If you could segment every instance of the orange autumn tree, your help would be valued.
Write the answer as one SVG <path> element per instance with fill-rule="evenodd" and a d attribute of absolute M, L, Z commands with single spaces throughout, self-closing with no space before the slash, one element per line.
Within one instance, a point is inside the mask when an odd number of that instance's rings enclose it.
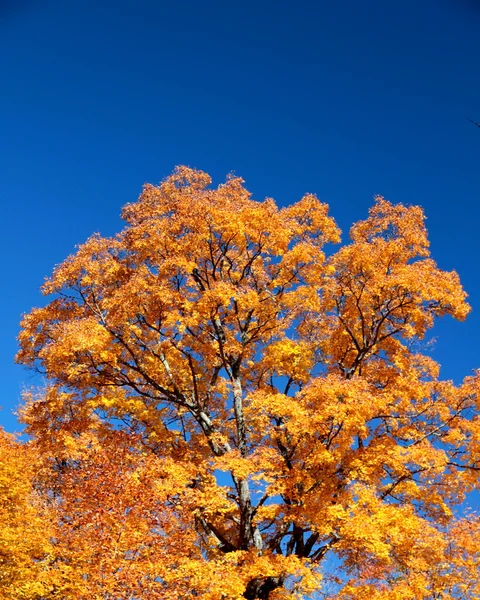
<path fill-rule="evenodd" d="M 339 231 L 326 206 L 312 194 L 280 210 L 271 199 L 254 202 L 240 179 L 233 176 L 214 190 L 207 174 L 181 166 L 158 187 L 146 185 L 138 201 L 124 208 L 125 229 L 114 238 L 92 237 L 56 269 L 43 288 L 54 300 L 24 317 L 18 361 L 43 371 L 49 383 L 45 393 L 28 401 L 22 415 L 46 463 L 42 484 L 56 498 L 59 524 L 56 541 L 59 560 L 77 572 L 76 598 L 184 599 L 195 597 L 212 600 L 304 598 L 371 599 L 478 598 L 478 518 L 472 515 L 456 519 L 454 509 L 478 483 L 479 462 L 478 378 L 469 376 L 461 386 L 439 379 L 439 366 L 421 351 L 424 336 L 440 315 L 464 320 L 469 310 L 457 273 L 441 271 L 430 257 L 422 210 L 377 199 L 367 219 L 352 226 L 351 242 L 326 258 L 324 245 L 339 242 Z"/>
<path fill-rule="evenodd" d="M 40 462 L 36 453 L 0 428 L 0 597 L 4 600 L 39 600 L 50 596 L 56 590 L 61 588 L 62 570 L 54 568 L 54 546 L 50 539 L 54 532 L 53 516 L 44 499 L 33 484 L 35 470 L 39 468 Z"/>

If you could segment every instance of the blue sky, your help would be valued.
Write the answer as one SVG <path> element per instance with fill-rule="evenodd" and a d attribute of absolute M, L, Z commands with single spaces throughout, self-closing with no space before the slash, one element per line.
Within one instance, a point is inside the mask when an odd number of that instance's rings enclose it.
<path fill-rule="evenodd" d="M 478 275 L 480 130 L 467 119 L 480 120 L 480 7 L 472 0 L 435 0 L 388 2 L 383 0 L 305 1 L 180 2 L 86 0 L 79 2 L 4 0 L 0 5 L 0 197 L 2 209 L 2 292 L 0 296 L 2 385 L 0 422 L 8 431 L 20 428 L 11 412 L 18 403 L 22 387 L 43 382 L 13 363 L 20 315 L 44 301 L 38 290 L 45 276 L 95 230 L 109 236 L 121 228 L 120 208 L 137 197 L 144 182 L 158 183 L 179 163 L 206 170 L 218 184 L 231 170 L 242 176 L 257 199 L 272 195 L 281 205 L 297 200 L 306 192 L 316 192 L 328 205 L 345 233 L 353 222 L 365 216 L 375 193 L 397 202 L 421 204 L 427 213 L 433 256 L 442 268 L 458 270 L 474 308 L 466 323 L 440 322 L 434 356 L 442 364 L 442 376 L 459 380 L 480 365 L 480 284 Z"/>

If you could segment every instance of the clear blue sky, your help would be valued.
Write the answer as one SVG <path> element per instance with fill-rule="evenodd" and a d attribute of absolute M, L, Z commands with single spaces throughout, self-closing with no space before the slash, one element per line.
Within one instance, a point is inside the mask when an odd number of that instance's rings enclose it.
<path fill-rule="evenodd" d="M 445 320 L 437 329 L 436 359 L 443 363 L 442 375 L 459 380 L 480 365 L 480 295 L 479 262 L 480 130 L 467 120 L 480 120 L 480 11 L 473 0 L 433 0 L 390 2 L 385 0 L 212 2 L 113 1 L 3 0 L 0 4 L 0 192 L 2 225 L 1 363 L 2 379 L 0 422 L 9 430 L 19 429 L 10 411 L 18 404 L 21 387 L 43 382 L 13 363 L 20 315 L 44 301 L 38 290 L 45 276 L 95 230 L 109 236 L 120 229 L 120 207 L 136 198 L 144 182 L 158 183 L 179 163 L 207 170 L 218 184 L 230 170 L 242 176 L 257 199 L 271 195 L 282 205 L 299 199 L 305 192 L 314 192 L 329 205 L 345 233 L 351 223 L 365 216 L 375 193 L 396 201 L 421 204 L 426 210 L 434 257 L 443 269 L 458 269 L 474 310 L 464 325 Z"/>

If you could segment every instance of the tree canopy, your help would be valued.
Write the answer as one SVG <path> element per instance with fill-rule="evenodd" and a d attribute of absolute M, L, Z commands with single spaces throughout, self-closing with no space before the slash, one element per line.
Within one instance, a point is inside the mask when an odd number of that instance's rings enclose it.
<path fill-rule="evenodd" d="M 377 198 L 367 218 L 351 227 L 350 242 L 335 250 L 341 234 L 326 206 L 310 193 L 293 205 L 279 209 L 273 200 L 254 201 L 237 176 L 214 189 L 206 173 L 181 166 L 158 186 L 146 185 L 138 201 L 124 207 L 125 229 L 112 239 L 94 235 L 56 269 L 43 288 L 52 301 L 23 317 L 18 361 L 43 372 L 48 383 L 46 391 L 31 393 L 21 414 L 43 465 L 36 482 L 55 511 L 55 566 L 70 568 L 71 592 L 53 590 L 44 598 L 163 599 L 201 598 L 207 600 L 310 598 L 389 600 L 479 597 L 479 517 L 455 509 L 478 484 L 480 425 L 478 417 L 478 376 L 468 376 L 460 386 L 439 378 L 439 365 L 425 352 L 425 337 L 437 317 L 448 315 L 463 320 L 470 309 L 456 272 L 441 271 L 431 258 L 422 209 Z"/>

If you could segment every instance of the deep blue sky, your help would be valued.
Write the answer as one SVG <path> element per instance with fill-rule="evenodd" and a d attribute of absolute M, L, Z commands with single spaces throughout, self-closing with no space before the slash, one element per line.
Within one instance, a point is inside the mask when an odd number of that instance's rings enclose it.
<path fill-rule="evenodd" d="M 112 1 L 4 0 L 0 4 L 0 197 L 2 209 L 2 292 L 0 296 L 2 389 L 0 422 L 9 430 L 19 429 L 10 411 L 18 404 L 21 387 L 43 382 L 13 363 L 20 314 L 44 301 L 38 290 L 45 276 L 95 230 L 109 236 L 120 229 L 120 207 L 136 198 L 144 182 L 158 183 L 179 163 L 207 170 L 218 184 L 230 170 L 242 176 L 257 199 L 272 195 L 282 205 L 299 199 L 305 192 L 314 192 L 329 205 L 345 233 L 351 223 L 365 216 L 375 193 L 394 201 L 421 204 L 427 213 L 433 256 L 443 268 L 458 270 L 474 309 L 466 323 L 441 322 L 434 356 L 443 364 L 442 375 L 459 380 L 479 366 L 480 306 L 479 258 L 480 130 L 467 119 L 480 120 L 480 11 L 473 0 L 433 0 L 390 2 L 384 0 L 212 2 Z"/>

